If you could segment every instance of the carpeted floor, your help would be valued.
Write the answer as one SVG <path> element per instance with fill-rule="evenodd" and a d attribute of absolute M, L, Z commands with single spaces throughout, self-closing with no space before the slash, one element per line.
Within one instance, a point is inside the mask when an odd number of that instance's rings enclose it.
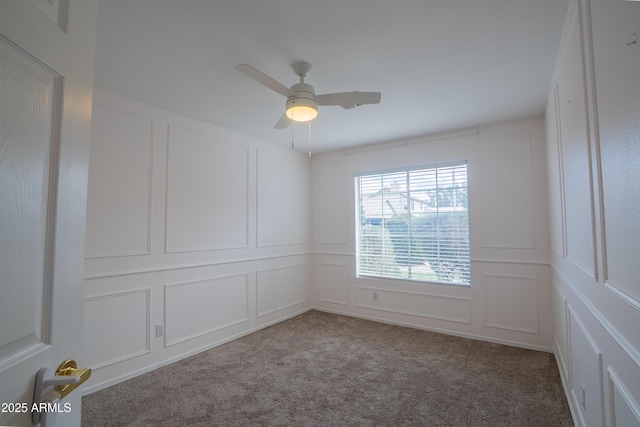
<path fill-rule="evenodd" d="M 82 411 L 82 425 L 86 427 L 113 426 L 498 426 L 573 426 L 554 357 L 550 354 L 314 311 L 304 314 L 231 342 L 84 397 Z"/>

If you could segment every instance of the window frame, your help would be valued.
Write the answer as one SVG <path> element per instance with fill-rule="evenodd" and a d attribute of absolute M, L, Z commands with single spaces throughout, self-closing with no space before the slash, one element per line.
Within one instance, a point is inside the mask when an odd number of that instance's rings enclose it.
<path fill-rule="evenodd" d="M 469 287 L 471 286 L 471 234 L 470 230 L 468 160 L 463 160 L 433 164 L 359 172 L 353 173 L 354 185 L 355 225 L 355 245 L 356 253 L 355 274 L 356 278 L 395 280 Z M 387 274 L 374 274 L 369 271 L 361 271 L 362 221 L 363 205 L 361 201 L 362 193 L 361 186 L 363 177 L 374 177 L 378 176 L 382 179 L 387 175 L 398 173 L 405 174 L 408 186 L 406 193 L 407 202 L 405 208 L 408 214 L 410 230 L 414 208 L 406 209 L 415 203 L 411 195 L 410 180 L 411 171 L 433 171 L 437 177 L 438 169 L 454 168 L 464 165 L 465 178 L 463 187 L 466 194 L 466 200 L 465 209 L 461 211 L 466 213 L 466 251 L 467 255 L 462 280 L 442 280 L 411 277 L 411 260 L 409 255 L 408 277 L 399 277 Z M 436 192 L 447 189 L 437 185 L 432 191 Z M 406 236 L 407 242 L 413 237 L 409 230 Z M 441 215 L 439 204 L 436 208 L 436 216 Z M 385 216 L 383 212 L 381 222 L 385 223 Z M 386 204 L 383 196 L 381 196 L 382 205 Z M 384 182 L 379 190 L 384 192 Z M 439 227 L 438 240 L 442 233 Z M 411 248 L 412 244 L 408 242 L 407 247 Z M 443 259 L 442 255 L 438 257 L 439 261 Z M 384 248 L 384 231 L 382 247 Z M 395 252 L 392 258 L 397 258 Z M 381 259 L 386 257 L 382 255 Z"/>

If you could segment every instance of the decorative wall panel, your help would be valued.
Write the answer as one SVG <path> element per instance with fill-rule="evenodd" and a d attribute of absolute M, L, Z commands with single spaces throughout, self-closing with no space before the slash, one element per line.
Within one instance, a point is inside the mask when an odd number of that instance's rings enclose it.
<path fill-rule="evenodd" d="M 240 248 L 248 247 L 248 147 L 173 125 L 169 125 L 168 134 L 167 163 L 166 252 L 178 252 Z"/>
<path fill-rule="evenodd" d="M 632 394 L 624 384 L 621 378 L 616 374 L 612 368 L 608 369 L 610 409 L 610 425 L 613 427 L 640 427 L 640 406 Z"/>
<path fill-rule="evenodd" d="M 575 17 L 568 41 L 568 48 L 563 59 L 558 78 L 558 111 L 560 134 L 559 140 L 562 171 L 562 189 L 564 237 L 565 241 L 565 257 L 574 264 L 592 276 L 594 275 L 594 231 L 591 179 L 591 168 L 589 156 L 590 145 L 589 145 L 585 88 L 583 74 L 579 20 Z"/>
<path fill-rule="evenodd" d="M 200 280 L 165 285 L 165 333 L 166 345 L 170 346 L 237 324 L 248 320 L 248 273 L 228 276 L 207 278 Z"/>
<path fill-rule="evenodd" d="M 318 301 L 323 302 L 346 305 L 348 304 L 348 294 L 349 272 L 348 266 L 343 264 L 319 263 L 317 266 L 316 276 L 314 282 L 316 285 L 316 292 Z"/>
<path fill-rule="evenodd" d="M 310 182 L 308 170 L 309 164 L 293 153 L 257 150 L 257 247 L 308 243 L 310 239 Z M 290 209 L 294 205 L 297 209 Z"/>
<path fill-rule="evenodd" d="M 321 244 L 347 245 L 349 234 L 348 220 L 350 216 L 347 210 L 352 194 L 353 182 L 347 179 L 351 176 L 346 170 L 346 160 L 331 162 L 318 162 L 314 164 L 314 172 L 321 181 L 313 184 L 314 243 Z"/>
<path fill-rule="evenodd" d="M 471 324 L 471 298 L 436 295 L 416 292 L 393 290 L 379 288 L 359 286 L 357 290 L 357 307 L 369 308 L 414 316 Z"/>
<path fill-rule="evenodd" d="M 142 355 L 150 352 L 150 289 L 140 289 L 89 297 L 85 297 L 83 301 L 84 357 L 86 364 L 94 369 L 98 369 Z"/>
<path fill-rule="evenodd" d="M 549 189 L 548 199 L 549 209 L 549 235 L 554 237 L 550 239 L 550 248 L 552 253 L 564 255 L 566 253 L 565 246 L 564 231 L 565 225 L 563 221 L 564 217 L 564 206 L 560 189 L 563 188 L 560 150 L 559 139 L 560 131 L 558 99 L 559 88 L 555 85 L 550 93 L 548 101 L 546 115 L 547 119 L 546 124 L 546 130 L 547 178 Z M 554 238 L 559 235 L 562 238 Z"/>
<path fill-rule="evenodd" d="M 309 281 L 309 267 L 305 264 L 296 264 L 257 271 L 256 294 L 256 315 L 259 317 L 307 302 L 309 298 L 308 294 L 309 290 L 307 284 Z"/>
<path fill-rule="evenodd" d="M 484 275 L 486 308 L 485 315 L 485 326 L 531 333 L 538 333 L 539 329 L 538 306 L 538 279 L 534 277 L 501 275 L 488 275 Z"/>
<path fill-rule="evenodd" d="M 98 104 L 93 107 L 87 212 L 87 230 L 86 257 L 90 258 L 112 256 L 121 256 L 147 254 L 151 253 L 151 195 L 153 132 L 153 123 L 152 119 Z"/>
<path fill-rule="evenodd" d="M 552 296 L 554 329 L 555 333 L 555 352 L 559 367 L 563 378 L 569 378 L 569 373 L 568 369 L 569 355 L 568 351 L 569 347 L 569 343 L 567 319 L 567 301 L 566 299 L 559 289 L 558 285 L 554 283 Z"/>
<path fill-rule="evenodd" d="M 582 322 L 577 316 L 574 310 L 569 305 L 570 352 L 572 356 L 571 369 L 571 398 L 574 402 L 574 407 L 580 409 L 578 414 L 581 419 L 577 424 L 589 426 L 596 425 L 605 425 L 604 418 L 602 373 L 602 353 Z"/>
<path fill-rule="evenodd" d="M 640 222 L 637 217 L 640 210 L 640 169 L 637 164 L 640 157 L 640 145 L 637 138 L 640 133 L 640 118 L 638 114 L 640 94 L 638 75 L 640 68 L 640 25 L 640 3 L 632 1 L 615 2 L 615 7 L 605 1 L 591 1 L 593 33 L 598 35 L 593 38 L 594 71 L 597 93 L 599 147 L 602 181 L 602 197 L 604 216 L 606 259 L 606 283 L 640 311 L 640 264 L 637 257 L 640 252 Z"/>
<path fill-rule="evenodd" d="M 535 249 L 536 244 L 535 233 L 534 200 L 530 141 L 531 137 L 529 131 L 515 134 L 483 140 L 482 145 L 482 246 L 486 248 L 500 248 Z M 500 153 L 501 161 L 496 161 L 496 153 Z M 509 185 L 503 184 L 509 181 Z"/>

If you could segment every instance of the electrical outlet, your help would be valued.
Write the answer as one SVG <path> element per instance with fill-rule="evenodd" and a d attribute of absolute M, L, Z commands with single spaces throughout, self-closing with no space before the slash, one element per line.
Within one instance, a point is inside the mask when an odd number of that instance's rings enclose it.
<path fill-rule="evenodd" d="M 373 299 L 374 301 L 378 301 L 378 292 L 373 292 Z"/>
<path fill-rule="evenodd" d="M 156 327 L 156 337 L 160 337 L 164 336 L 164 325 L 162 324 L 157 324 Z"/>

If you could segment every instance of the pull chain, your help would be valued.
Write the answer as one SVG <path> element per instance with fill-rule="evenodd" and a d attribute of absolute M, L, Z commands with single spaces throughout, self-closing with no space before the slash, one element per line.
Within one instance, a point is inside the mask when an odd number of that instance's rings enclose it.
<path fill-rule="evenodd" d="M 311 157 L 311 120 L 308 123 L 308 155 L 310 159 Z"/>
<path fill-rule="evenodd" d="M 291 123 L 291 148 L 294 149 L 294 132 L 293 127 L 294 129 L 293 123 Z M 295 115 L 295 109 L 292 113 L 292 115 Z"/>

